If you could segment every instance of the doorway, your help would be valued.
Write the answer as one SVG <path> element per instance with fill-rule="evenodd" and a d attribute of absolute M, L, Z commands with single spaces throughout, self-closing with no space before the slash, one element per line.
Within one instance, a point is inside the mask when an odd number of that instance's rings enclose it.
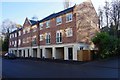
<path fill-rule="evenodd" d="M 73 58 L 73 48 L 68 48 L 68 56 L 69 60 L 72 60 Z"/>

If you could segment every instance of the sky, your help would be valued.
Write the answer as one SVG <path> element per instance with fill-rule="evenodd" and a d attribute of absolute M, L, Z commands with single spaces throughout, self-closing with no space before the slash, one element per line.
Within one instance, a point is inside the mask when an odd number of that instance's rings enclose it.
<path fill-rule="evenodd" d="M 23 24 L 25 19 L 27 16 L 29 20 L 30 19 L 34 16 L 37 16 L 39 20 L 46 17 L 51 14 L 54 13 L 58 12 L 65 9 L 64 8 L 63 1 L 65 0 L 1 0 L 0 3 L 0 16 L 3 16 L 1 17 L 0 18 L 0 25 L 2 21 L 6 19 L 8 19 L 18 24 L 24 25 Z M 99 6 L 103 6 L 105 1 L 106 0 L 91 0 L 97 12 Z M 75 4 L 79 4 L 84 1 L 86 0 L 70 0 L 71 2 L 71 6 L 73 6 Z"/>

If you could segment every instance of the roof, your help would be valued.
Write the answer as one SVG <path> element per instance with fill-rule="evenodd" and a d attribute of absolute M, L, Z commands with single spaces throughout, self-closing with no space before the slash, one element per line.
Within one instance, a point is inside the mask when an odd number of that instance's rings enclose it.
<path fill-rule="evenodd" d="M 75 6 L 75 5 L 71 7 L 57 13 L 54 13 L 46 17 L 41 20 L 37 21 L 32 20 L 28 20 L 30 21 L 32 26 L 36 24 L 37 22 L 41 22 L 46 21 L 59 16 L 70 12 L 73 11 L 73 10 Z M 10 33 L 10 34 L 16 32 L 17 30 L 15 30 Z M 18 30 L 19 30 L 23 29 L 21 28 L 19 29 Z"/>
<path fill-rule="evenodd" d="M 32 20 L 28 20 L 31 22 L 31 25 L 34 25 L 38 22 L 33 20 Z"/>
<path fill-rule="evenodd" d="M 46 17 L 39 21 L 37 22 L 41 22 L 46 21 L 59 16 L 70 12 L 73 11 L 73 10 L 75 6 L 74 4 L 74 6 L 66 9 L 57 13 L 54 13 Z"/>

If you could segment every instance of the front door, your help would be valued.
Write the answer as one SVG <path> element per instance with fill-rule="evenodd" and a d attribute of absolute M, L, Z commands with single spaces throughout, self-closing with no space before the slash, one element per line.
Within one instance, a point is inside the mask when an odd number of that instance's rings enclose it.
<path fill-rule="evenodd" d="M 72 48 L 68 48 L 68 54 L 69 60 L 72 60 L 73 58 L 73 49 Z"/>
<path fill-rule="evenodd" d="M 40 56 L 42 59 L 42 49 L 40 49 Z"/>

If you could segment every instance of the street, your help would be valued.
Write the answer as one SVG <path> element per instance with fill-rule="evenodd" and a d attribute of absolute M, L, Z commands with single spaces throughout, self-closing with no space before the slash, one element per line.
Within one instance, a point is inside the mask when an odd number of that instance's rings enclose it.
<path fill-rule="evenodd" d="M 5 78 L 118 78 L 118 70 L 120 70 L 120 67 L 118 65 L 118 59 L 116 58 L 111 58 L 113 59 L 103 60 L 95 61 L 83 63 L 77 64 L 72 64 L 68 63 L 70 64 L 63 62 L 64 63 L 60 62 L 59 63 L 57 62 L 53 62 L 37 60 L 23 59 L 13 59 L 15 60 L 2 59 L 2 77 Z"/>

